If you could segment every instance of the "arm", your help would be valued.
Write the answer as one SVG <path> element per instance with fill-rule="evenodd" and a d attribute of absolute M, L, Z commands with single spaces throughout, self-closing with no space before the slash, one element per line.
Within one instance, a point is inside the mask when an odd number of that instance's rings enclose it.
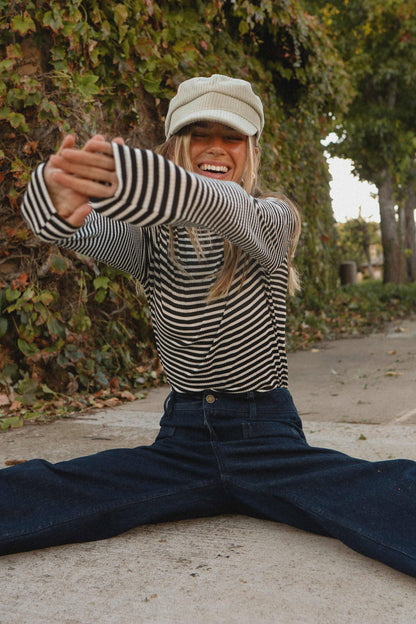
<path fill-rule="evenodd" d="M 165 224 L 208 228 L 242 248 L 261 263 L 269 272 L 277 269 L 285 258 L 294 228 L 294 219 L 290 208 L 285 202 L 274 199 L 258 200 L 249 195 L 237 184 L 212 180 L 186 171 L 152 152 L 112 144 L 118 182 L 114 189 L 92 182 L 98 179 L 99 172 L 95 165 L 97 161 L 90 160 L 92 167 L 91 171 L 86 171 L 87 157 L 80 152 L 66 150 L 61 160 L 56 163 L 68 171 L 68 183 L 74 184 L 74 175 L 84 175 L 90 177 L 81 181 L 75 177 L 82 190 L 95 195 L 99 192 L 102 199 L 93 203 L 94 209 L 105 216 L 144 227 Z"/>
<path fill-rule="evenodd" d="M 35 234 L 45 242 L 68 248 L 125 271 L 133 275 L 142 282 L 145 280 L 146 256 L 146 240 L 141 229 L 130 224 L 114 221 L 93 212 L 86 196 L 62 186 L 53 178 L 58 170 L 51 162 L 39 166 L 33 173 L 21 207 L 22 215 Z M 69 146 L 66 138 L 63 145 Z"/>

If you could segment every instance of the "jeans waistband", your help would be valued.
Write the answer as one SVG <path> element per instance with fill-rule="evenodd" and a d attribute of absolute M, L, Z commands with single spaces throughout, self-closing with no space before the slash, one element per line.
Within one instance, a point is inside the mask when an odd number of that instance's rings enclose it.
<path fill-rule="evenodd" d="M 165 412 L 161 424 L 173 423 L 184 426 L 198 426 L 205 421 L 207 416 L 220 419 L 223 421 L 239 419 L 260 419 L 264 417 L 275 419 L 290 414 L 297 413 L 289 391 L 285 388 L 277 388 L 268 392 L 251 391 L 240 393 L 220 392 L 208 389 L 201 392 L 183 393 L 172 391 L 165 401 Z"/>
<path fill-rule="evenodd" d="M 198 400 L 205 398 L 207 395 L 211 395 L 217 398 L 236 400 L 251 400 L 258 397 L 264 397 L 274 392 L 274 390 L 263 392 L 253 390 L 239 393 L 207 389 L 199 392 L 179 392 L 173 389 L 171 393 L 177 401 Z"/>

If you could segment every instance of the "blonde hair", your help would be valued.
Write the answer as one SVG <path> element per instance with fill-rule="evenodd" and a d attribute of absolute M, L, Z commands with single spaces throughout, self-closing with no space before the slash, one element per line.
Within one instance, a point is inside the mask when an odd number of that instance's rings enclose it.
<path fill-rule="evenodd" d="M 262 191 L 258 185 L 258 180 L 260 161 L 260 151 L 256 138 L 251 136 L 248 139 L 248 146 L 246 164 L 241 183 L 242 188 L 249 194 L 258 198 L 274 197 L 284 200 L 289 206 L 295 218 L 295 231 L 289 245 L 288 256 L 288 293 L 292 296 L 300 287 L 300 281 L 298 273 L 293 264 L 293 260 L 300 233 L 301 222 L 299 213 L 295 205 L 283 195 L 275 192 Z M 243 270 L 240 287 L 243 283 L 246 275 L 249 257 L 243 250 L 227 240 L 224 240 L 224 262 L 215 282 L 210 290 L 207 301 L 216 300 L 227 295 L 233 282 L 238 266 L 242 263 Z M 187 126 L 177 134 L 173 136 L 155 150 L 159 154 L 169 159 L 177 165 L 189 171 L 193 171 L 190 155 L 191 126 Z M 187 231 L 199 259 L 204 255 L 195 228 L 188 227 Z M 170 233 L 169 252 L 179 268 L 183 270 L 176 258 L 174 247 L 174 237 L 173 228 L 170 226 Z"/>

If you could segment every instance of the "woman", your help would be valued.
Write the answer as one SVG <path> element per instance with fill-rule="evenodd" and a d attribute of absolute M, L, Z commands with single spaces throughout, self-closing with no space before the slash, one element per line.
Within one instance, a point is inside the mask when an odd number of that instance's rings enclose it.
<path fill-rule="evenodd" d="M 370 463 L 334 451 L 310 447 L 305 440 L 300 420 L 287 387 L 287 365 L 284 342 L 286 289 L 296 286 L 296 276 L 291 265 L 300 223 L 294 207 L 270 193 L 261 194 L 256 185 L 260 137 L 263 127 L 263 107 L 248 82 L 217 75 L 184 81 L 170 105 L 166 121 L 166 141 L 160 153 L 129 149 L 119 141 L 108 144 L 101 136 L 90 140 L 82 151 L 72 149 L 74 138 L 68 137 L 59 153 L 34 173 L 23 204 L 23 215 L 42 239 L 71 248 L 129 272 L 140 281 L 148 298 L 159 353 L 172 390 L 167 401 L 159 435 L 152 446 L 129 449 L 118 449 L 53 465 L 38 459 L 0 471 L 0 552 L 7 553 L 70 542 L 103 539 L 144 523 L 237 512 L 284 523 L 340 539 L 352 548 L 416 577 L 415 462 L 403 460 Z"/>

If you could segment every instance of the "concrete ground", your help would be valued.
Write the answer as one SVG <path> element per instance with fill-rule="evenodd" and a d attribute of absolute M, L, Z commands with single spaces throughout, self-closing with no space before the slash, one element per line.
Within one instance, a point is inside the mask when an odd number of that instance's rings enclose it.
<path fill-rule="evenodd" d="M 266 521 L 239 516 L 224 516 L 140 527 L 111 540 L 39 550 L 0 558 L 0 624 L 329 624 L 414 624 L 416 617 L 416 580 L 356 553 L 336 541 Z M 289 355 L 290 388 L 303 419 L 305 431 L 311 444 L 330 447 L 371 460 L 405 457 L 416 460 L 416 320 L 391 324 L 385 333 L 321 344 L 318 348 Z M 9 461 L 41 457 L 55 461 L 118 446 L 150 443 L 155 436 L 167 388 L 153 389 L 145 399 L 110 410 L 98 411 L 49 425 L 29 426 L 0 434 L 0 467 Z"/>

